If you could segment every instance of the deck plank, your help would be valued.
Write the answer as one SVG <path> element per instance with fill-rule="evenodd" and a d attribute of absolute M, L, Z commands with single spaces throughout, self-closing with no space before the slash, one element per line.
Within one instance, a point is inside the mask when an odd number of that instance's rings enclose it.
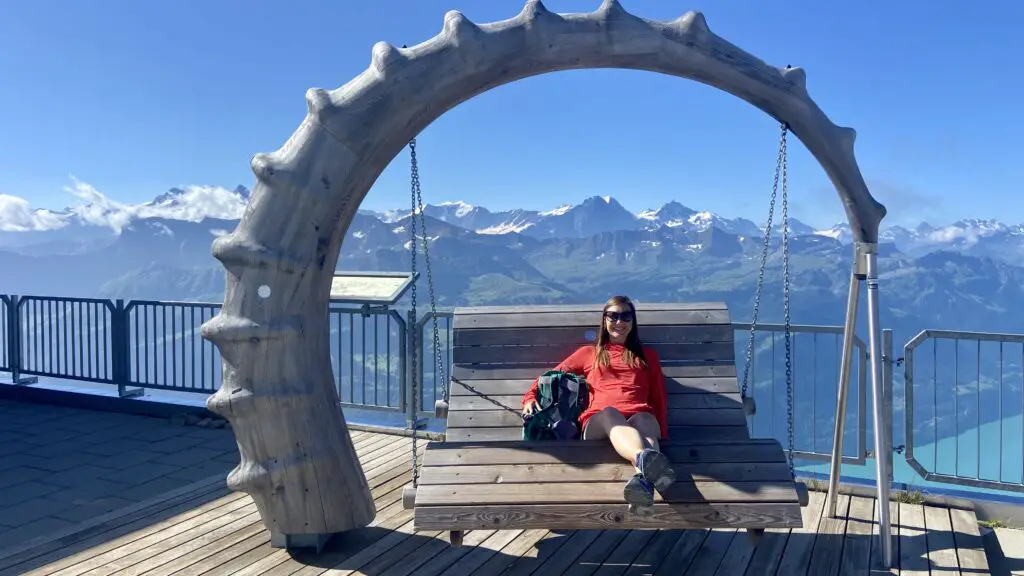
<path fill-rule="evenodd" d="M 928 550 L 925 527 L 923 506 L 919 504 L 912 504 L 900 502 L 899 506 L 900 510 L 900 576 L 929 576 Z"/>
<path fill-rule="evenodd" d="M 975 513 L 960 509 L 951 509 L 950 514 L 954 539 L 961 571 L 964 576 L 982 574 L 988 574 L 989 569 L 988 560 L 985 554 L 983 542 L 978 526 Z"/>
<path fill-rule="evenodd" d="M 875 519 L 875 500 L 864 497 L 855 496 L 850 499 L 847 521 L 846 537 L 843 547 L 839 572 L 839 576 L 861 576 L 869 571 L 871 564 L 871 551 L 873 536 L 873 526 Z"/>
<path fill-rule="evenodd" d="M 638 576 L 652 574 L 658 569 L 666 557 L 685 532 L 678 530 L 667 530 L 663 529 L 657 531 L 656 535 L 649 541 L 647 545 L 623 572 L 623 576 Z"/>
<path fill-rule="evenodd" d="M 833 575 L 838 573 L 841 559 L 847 524 L 847 518 L 851 497 L 845 494 L 839 494 L 834 517 L 823 515 L 819 522 L 811 554 L 808 574 L 815 575 Z"/>
<path fill-rule="evenodd" d="M 395 576 L 590 575 L 598 576 L 770 574 L 845 574 L 856 576 L 878 573 L 877 517 L 874 498 L 840 495 L 838 520 L 820 518 L 825 494 L 812 490 L 808 507 L 802 509 L 804 529 L 768 529 L 755 550 L 743 530 L 729 527 L 687 530 L 679 528 L 551 530 L 544 526 L 510 530 L 482 527 L 466 531 L 462 548 L 450 548 L 447 531 L 441 524 L 424 531 L 414 531 L 413 511 L 403 509 L 400 494 L 411 478 L 411 438 L 364 433 L 353 439 L 379 513 L 370 526 L 336 538 L 320 553 L 274 549 L 249 496 L 206 487 L 191 498 L 184 494 L 153 509 L 166 511 L 150 520 L 141 511 L 125 517 L 123 526 L 107 525 L 108 538 L 94 532 L 82 537 L 68 537 L 66 555 L 52 543 L 18 553 L 20 558 L 49 559 L 48 565 L 17 573 L 62 576 L 110 574 L 159 576 L 286 576 L 354 575 Z M 902 574 L 987 574 L 987 562 L 973 512 L 891 503 L 898 566 L 891 573 L 900 574 L 900 552 L 904 553 Z M 426 453 L 426 440 L 417 447 Z"/>
<path fill-rule="evenodd" d="M 960 571 L 952 530 L 949 509 L 932 506 L 923 506 L 924 514 L 928 552 L 928 558 L 931 576 L 960 576 Z"/>
<path fill-rule="evenodd" d="M 730 529 L 717 529 L 711 531 L 697 552 L 696 557 L 684 574 L 686 576 L 712 576 L 721 564 L 733 540 L 737 535 L 737 531 Z"/>

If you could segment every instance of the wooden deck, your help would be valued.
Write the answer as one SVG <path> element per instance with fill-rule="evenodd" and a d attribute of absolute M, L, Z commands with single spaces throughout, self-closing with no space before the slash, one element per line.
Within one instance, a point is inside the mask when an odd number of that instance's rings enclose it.
<path fill-rule="evenodd" d="M 873 499 L 840 494 L 838 509 L 842 519 L 820 518 L 824 494 L 812 491 L 810 505 L 803 509 L 805 528 L 768 530 L 755 552 L 743 530 L 611 530 L 559 531 L 537 530 L 468 531 L 462 548 L 449 548 L 446 532 L 412 532 L 412 512 L 401 508 L 401 490 L 410 480 L 411 439 L 399 436 L 354 431 L 352 435 L 379 510 L 373 526 L 334 538 L 320 554 L 272 549 L 254 504 L 247 495 L 227 492 L 222 478 L 214 478 L 127 511 L 100 518 L 77 531 L 0 554 L 0 576 L 28 575 L 264 575 L 268 576 L 333 574 L 385 576 L 424 575 L 647 575 L 859 575 L 887 573 L 876 569 L 879 553 Z M 887 572 L 906 576 L 989 574 L 988 565 L 973 512 L 893 502 L 891 508 L 898 567 Z"/>

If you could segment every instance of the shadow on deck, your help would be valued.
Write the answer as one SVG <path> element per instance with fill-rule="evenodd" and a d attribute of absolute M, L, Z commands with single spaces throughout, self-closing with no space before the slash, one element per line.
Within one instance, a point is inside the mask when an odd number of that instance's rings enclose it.
<path fill-rule="evenodd" d="M 183 481 L 165 493 L 54 531 L 0 549 L 0 576 L 19 574 L 148 574 L 213 575 L 360 574 L 376 576 L 429 575 L 623 574 L 708 575 L 776 574 L 825 576 L 835 574 L 990 574 L 974 512 L 919 504 L 891 503 L 896 570 L 881 570 L 874 500 L 863 496 L 840 495 L 836 519 L 821 517 L 824 493 L 812 492 L 810 505 L 803 510 L 805 529 L 768 531 L 755 551 L 743 530 L 607 530 L 559 531 L 537 530 L 467 531 L 462 548 L 449 548 L 446 532 L 412 532 L 412 512 L 401 508 L 401 490 L 410 480 L 410 438 L 353 430 L 352 436 L 379 512 L 372 526 L 335 537 L 320 554 L 274 549 L 249 496 L 228 491 L 223 482 L 230 465 L 201 481 Z M 108 414 L 81 412 L 75 416 L 63 411 L 62 421 L 82 422 Z M 232 437 L 229 430 L 205 431 L 213 438 Z M 44 475 L 17 484 L 49 482 Z M 170 427 L 166 420 L 150 419 L 157 428 Z M 145 466 L 161 466 L 160 458 L 145 460 Z M 191 444 L 191 450 L 206 450 L 205 442 Z M 178 426 L 179 435 L 196 430 Z M 130 484 L 130 474 L 121 483 Z"/>

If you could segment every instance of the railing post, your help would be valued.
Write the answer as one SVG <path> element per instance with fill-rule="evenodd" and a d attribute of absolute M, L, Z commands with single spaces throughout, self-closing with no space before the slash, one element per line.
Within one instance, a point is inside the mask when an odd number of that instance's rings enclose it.
<path fill-rule="evenodd" d="M 34 376 L 21 376 L 22 352 L 22 333 L 20 311 L 20 295 L 11 295 L 8 302 L 7 312 L 8 336 L 8 355 L 13 385 L 30 385 L 38 382 L 38 378 Z"/>
<path fill-rule="evenodd" d="M 887 444 L 889 448 L 886 452 L 885 457 L 887 461 L 888 481 L 891 485 L 894 479 L 893 464 L 893 446 L 895 445 L 894 432 L 893 393 L 894 381 L 894 365 L 896 361 L 893 352 L 893 329 L 882 329 L 883 363 L 883 390 L 884 406 L 883 410 L 886 417 L 886 423 L 888 439 Z"/>
<path fill-rule="evenodd" d="M 858 248 L 865 259 L 866 270 L 868 322 L 873 409 L 875 456 L 877 498 L 881 545 L 881 558 L 884 568 L 890 568 L 892 564 L 892 542 L 889 510 L 890 500 L 890 473 L 887 469 L 891 448 L 889 432 L 886 425 L 887 418 L 884 413 L 883 366 L 880 318 L 878 267 L 877 260 L 877 244 L 857 243 Z"/>
<path fill-rule="evenodd" d="M 418 421 L 418 400 L 417 387 L 420 356 L 419 351 L 416 318 L 412 310 L 406 312 L 406 367 L 404 377 L 404 381 L 406 404 L 406 416 L 409 429 L 415 429 Z M 414 358 L 418 358 L 416 362 L 410 361 Z"/>
<path fill-rule="evenodd" d="M 129 364 L 130 352 L 130 337 L 128 325 L 128 313 L 123 299 L 116 299 L 111 314 L 111 326 L 112 354 L 111 361 L 114 379 L 118 389 L 119 398 L 130 398 L 144 396 L 144 388 L 127 388 L 130 377 L 130 368 Z"/>

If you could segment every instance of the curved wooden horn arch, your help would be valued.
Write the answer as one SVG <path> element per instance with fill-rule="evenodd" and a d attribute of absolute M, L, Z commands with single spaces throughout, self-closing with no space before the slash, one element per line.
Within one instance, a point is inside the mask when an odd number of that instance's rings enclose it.
<path fill-rule="evenodd" d="M 650 21 L 628 14 L 615 0 L 605 1 L 595 13 L 562 15 L 551 13 L 538 1 L 530 1 L 514 19 L 476 26 L 457 11 L 447 12 L 441 34 L 407 50 L 381 42 L 374 46 L 369 69 L 334 91 L 308 90 L 308 115 L 280 151 L 256 155 L 251 162 L 257 181 L 250 203 L 235 232 L 213 242 L 213 253 L 227 269 L 224 305 L 219 314 L 203 326 L 202 334 L 219 348 L 223 362 L 223 386 L 207 401 L 208 408 L 232 422 L 242 462 L 227 478 L 230 488 L 251 494 L 267 527 L 278 534 L 328 534 L 367 525 L 376 515 L 370 492 L 349 437 L 334 385 L 327 324 L 330 281 L 349 224 L 373 182 L 410 139 L 450 108 L 490 89 L 521 78 L 559 70 L 589 68 L 643 69 L 696 80 L 736 95 L 788 125 L 824 167 L 842 199 L 856 241 L 874 243 L 885 208 L 869 194 L 853 154 L 855 131 L 834 125 L 807 94 L 804 71 L 771 67 L 712 33 L 700 12 L 690 12 L 671 22 Z"/>

